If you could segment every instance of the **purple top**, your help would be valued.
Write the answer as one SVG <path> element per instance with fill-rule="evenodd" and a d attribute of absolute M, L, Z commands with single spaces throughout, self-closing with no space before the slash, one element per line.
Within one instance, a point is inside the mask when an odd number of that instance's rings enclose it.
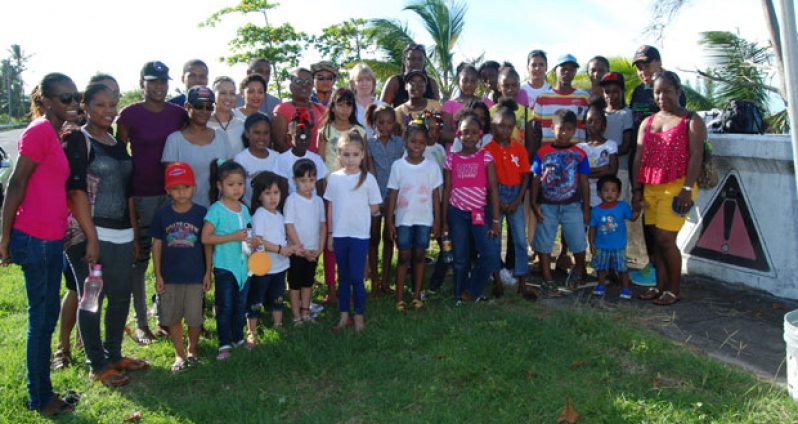
<path fill-rule="evenodd" d="M 120 114 L 117 123 L 127 128 L 129 137 L 131 155 L 133 163 L 132 191 L 134 196 L 154 196 L 164 194 L 164 170 L 161 160 L 167 136 L 183 127 L 187 117 L 186 111 L 182 108 L 170 103 L 165 103 L 163 110 L 157 113 L 147 110 L 142 103 L 136 103 L 125 108 Z"/>

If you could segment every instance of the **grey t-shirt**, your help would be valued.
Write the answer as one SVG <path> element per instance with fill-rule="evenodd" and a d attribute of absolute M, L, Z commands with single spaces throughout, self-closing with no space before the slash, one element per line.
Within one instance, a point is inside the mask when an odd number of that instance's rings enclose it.
<path fill-rule="evenodd" d="M 217 129 L 211 143 L 204 145 L 194 145 L 183 136 L 182 131 L 176 131 L 167 137 L 162 157 L 162 163 L 179 162 L 184 162 L 190 165 L 195 175 L 195 190 L 192 198 L 193 202 L 206 208 L 210 206 L 209 193 L 210 164 L 212 160 L 232 158 L 233 154 L 226 135 L 221 129 Z"/>
<path fill-rule="evenodd" d="M 627 107 L 613 112 L 607 112 L 606 117 L 607 124 L 604 134 L 603 134 L 605 138 L 616 141 L 619 149 L 623 143 L 623 133 L 627 130 L 632 130 L 634 125 L 632 111 Z M 618 157 L 619 165 L 618 170 L 628 170 L 628 159 L 629 153 Z M 634 134 L 632 143 L 636 143 L 636 134 Z"/>

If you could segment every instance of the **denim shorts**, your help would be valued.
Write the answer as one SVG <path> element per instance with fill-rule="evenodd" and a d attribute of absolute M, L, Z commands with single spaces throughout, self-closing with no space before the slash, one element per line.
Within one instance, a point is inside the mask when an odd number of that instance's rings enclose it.
<path fill-rule="evenodd" d="M 533 243 L 533 249 L 537 252 L 546 254 L 551 253 L 556 236 L 558 226 L 562 224 L 564 237 L 569 249 L 574 253 L 581 253 L 585 251 L 587 247 L 585 225 L 582 205 L 580 201 L 566 204 L 541 204 L 540 207 L 544 220 L 537 223 Z"/>
<path fill-rule="evenodd" d="M 627 272 L 627 264 L 626 249 L 596 249 L 596 254 L 592 256 L 592 262 L 593 268 L 597 271 L 606 271 L 613 270 L 617 272 Z"/>
<path fill-rule="evenodd" d="M 411 226 L 397 226 L 396 231 L 397 237 L 396 242 L 398 250 L 421 249 L 425 250 L 429 247 L 430 241 L 431 227 L 422 225 L 415 225 Z"/>

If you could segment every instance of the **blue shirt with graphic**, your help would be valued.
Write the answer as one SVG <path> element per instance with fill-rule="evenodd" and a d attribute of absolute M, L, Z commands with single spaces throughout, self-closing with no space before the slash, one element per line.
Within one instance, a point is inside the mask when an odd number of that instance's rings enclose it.
<path fill-rule="evenodd" d="M 162 241 L 161 260 L 161 274 L 166 284 L 197 284 L 202 283 L 205 269 L 203 247 L 201 240 L 201 231 L 206 210 L 203 206 L 194 204 L 187 212 L 182 213 L 176 212 L 171 204 L 162 208 L 154 217 L 149 230 L 149 236 Z"/>
<path fill-rule="evenodd" d="M 565 204 L 581 201 L 579 181 L 579 174 L 589 175 L 590 171 L 589 161 L 584 151 L 575 146 L 556 146 L 552 144 L 546 144 L 539 149 L 532 162 L 531 171 L 536 175 L 540 176 L 540 199 L 542 203 L 557 204 Z"/>
<path fill-rule="evenodd" d="M 227 270 L 235 276 L 239 289 L 243 289 L 248 278 L 247 257 L 242 250 L 242 243 L 237 240 L 215 245 L 212 259 L 214 268 Z M 247 224 L 251 224 L 251 217 L 247 207 L 242 203 L 240 212 L 235 212 L 224 206 L 221 202 L 217 201 L 212 204 L 208 210 L 204 220 L 214 225 L 214 235 L 227 235 L 246 228 Z"/>
<path fill-rule="evenodd" d="M 630 220 L 633 214 L 630 205 L 626 202 L 622 200 L 611 206 L 603 203 L 592 208 L 591 213 L 590 227 L 596 229 L 595 242 L 596 248 L 606 250 L 614 250 L 625 249 L 627 244 L 627 239 L 626 220 Z"/>

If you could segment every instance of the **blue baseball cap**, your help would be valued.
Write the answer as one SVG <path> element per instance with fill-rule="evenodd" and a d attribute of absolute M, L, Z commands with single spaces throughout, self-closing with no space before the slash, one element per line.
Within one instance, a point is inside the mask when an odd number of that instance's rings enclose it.
<path fill-rule="evenodd" d="M 579 64 L 576 58 L 571 54 L 564 54 L 559 57 L 555 66 L 555 67 L 560 66 L 566 63 L 573 63 L 578 69 L 579 65 Z"/>

